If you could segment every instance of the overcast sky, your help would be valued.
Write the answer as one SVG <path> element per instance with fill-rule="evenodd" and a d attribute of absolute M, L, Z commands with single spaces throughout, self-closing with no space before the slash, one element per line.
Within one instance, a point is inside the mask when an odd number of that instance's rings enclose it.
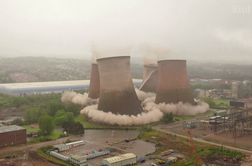
<path fill-rule="evenodd" d="M 11 56 L 22 56 L 26 55 L 39 56 L 50 56 L 59 57 L 63 56 L 91 58 L 91 50 L 92 46 L 113 47 L 132 47 L 132 57 L 142 56 L 140 51 L 136 51 L 139 45 L 143 43 L 173 50 L 172 56 L 177 56 L 185 59 L 214 60 L 247 60 L 252 62 L 252 0 L 100 0 L 76 0 L 72 1 L 68 0 L 0 0 L 0 55 Z"/>

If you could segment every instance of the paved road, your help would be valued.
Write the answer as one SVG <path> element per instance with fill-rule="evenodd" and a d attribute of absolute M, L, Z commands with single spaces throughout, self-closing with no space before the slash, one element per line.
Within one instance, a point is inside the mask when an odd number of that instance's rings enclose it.
<path fill-rule="evenodd" d="M 15 153 L 23 151 L 24 152 L 31 149 L 31 150 L 35 150 L 41 147 L 57 144 L 61 143 L 67 140 L 67 139 L 71 139 L 68 137 L 64 137 L 66 138 L 61 138 L 56 140 L 44 142 L 31 144 L 24 145 L 20 145 L 12 147 L 1 148 L 0 151 L 0 156 L 4 155 L 9 154 Z"/>
<path fill-rule="evenodd" d="M 223 147 L 238 151 L 243 152 L 241 153 L 245 153 L 251 155 L 252 155 L 252 151 L 243 149 L 230 146 L 220 144 L 216 143 L 203 140 L 199 138 L 193 138 L 195 137 L 191 138 L 196 141 L 209 144 L 217 146 L 223 146 Z M 186 136 L 172 132 L 167 131 L 167 130 L 154 127 L 156 130 L 159 130 L 164 132 L 167 133 L 178 136 L 184 138 L 188 138 L 188 136 Z"/>

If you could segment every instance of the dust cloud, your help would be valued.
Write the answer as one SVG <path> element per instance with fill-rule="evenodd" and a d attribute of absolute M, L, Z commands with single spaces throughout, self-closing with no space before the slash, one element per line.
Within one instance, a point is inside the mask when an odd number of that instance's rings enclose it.
<path fill-rule="evenodd" d="M 136 88 L 135 89 L 135 90 L 139 100 L 142 101 L 143 101 L 147 98 L 154 97 L 157 95 L 155 93 L 147 92 L 142 91 Z"/>
<path fill-rule="evenodd" d="M 127 115 L 113 114 L 110 112 L 105 112 L 98 110 L 98 105 L 91 105 L 93 106 L 88 106 L 82 110 L 81 111 L 80 113 L 85 115 L 92 119 L 95 122 L 99 122 L 114 125 L 116 124 L 122 126 L 128 126 L 135 125 L 148 124 L 150 123 L 159 121 L 163 116 L 163 113 L 159 110 L 156 109 L 152 111 L 146 112 L 141 113 L 136 116 L 132 115 L 131 116 Z"/>
<path fill-rule="evenodd" d="M 98 103 L 98 99 L 92 99 L 88 97 L 88 93 L 86 93 L 82 94 L 71 91 L 66 91 L 68 92 L 64 92 L 61 98 L 61 101 L 65 103 L 70 103 L 70 102 L 84 106 L 92 105 Z"/>
<path fill-rule="evenodd" d="M 196 106 L 186 103 L 179 102 L 178 104 L 167 104 L 163 103 L 157 104 L 155 102 L 156 93 L 147 93 L 136 89 L 137 97 L 142 101 L 141 104 L 143 108 L 144 112 L 136 116 L 132 115 L 126 115 L 114 114 L 110 112 L 103 112 L 102 110 L 98 110 L 98 100 L 88 98 L 88 93 L 80 94 L 73 92 L 65 92 L 62 97 L 62 102 L 71 102 L 85 106 L 80 112 L 80 113 L 89 117 L 95 122 L 105 123 L 113 125 L 128 126 L 136 125 L 147 124 L 159 121 L 163 116 L 163 115 L 171 112 L 175 115 L 182 116 L 193 115 L 200 114 L 206 112 L 209 108 L 208 104 L 200 101 L 197 101 L 198 104 Z"/>

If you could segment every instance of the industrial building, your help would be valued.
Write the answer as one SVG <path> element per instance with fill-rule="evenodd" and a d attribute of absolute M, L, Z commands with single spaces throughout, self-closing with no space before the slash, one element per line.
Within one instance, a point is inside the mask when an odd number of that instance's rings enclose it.
<path fill-rule="evenodd" d="M 0 127 L 0 147 L 13 145 L 18 144 L 26 143 L 26 129 L 22 127 L 15 125 L 10 125 L 12 126 L 8 126 Z"/>
<path fill-rule="evenodd" d="M 91 74 L 90 79 L 89 92 L 88 97 L 93 98 L 91 99 L 95 99 L 99 98 L 100 88 L 100 80 L 98 65 L 93 63 L 92 62 L 91 69 Z"/>
<path fill-rule="evenodd" d="M 158 76 L 158 70 L 157 66 L 151 65 L 144 65 L 143 72 L 143 82 L 140 88 L 139 89 L 146 92 L 151 92 L 155 93 L 157 92 Z"/>
<path fill-rule="evenodd" d="M 250 98 L 251 96 L 251 83 L 250 81 L 246 81 L 240 82 L 242 81 L 237 81 L 232 83 L 231 92 L 232 97 L 234 97 L 236 99 L 246 98 Z"/>
<path fill-rule="evenodd" d="M 194 102 L 193 95 L 191 90 L 187 73 L 186 62 L 185 60 L 160 60 L 162 61 L 158 61 L 158 84 L 156 100 L 157 105 L 159 103 L 163 103 L 163 102 L 167 104 L 169 103 L 173 103 L 175 104 L 179 102 L 194 104 Z"/>
<path fill-rule="evenodd" d="M 122 155 L 121 155 L 108 158 L 104 159 L 103 158 L 102 164 L 103 162 L 103 166 L 121 166 L 132 165 L 136 163 L 137 161 L 137 156 L 135 154 L 131 153 L 127 153 Z"/>
<path fill-rule="evenodd" d="M 114 114 L 118 114 L 135 115 L 140 114 L 143 110 L 137 96 L 133 85 L 131 73 L 130 68 L 130 56 L 119 56 L 115 57 L 111 57 L 96 59 L 99 67 L 100 81 L 100 92 L 99 99 L 98 110 L 101 110 L 105 112 L 111 112 Z"/>
<path fill-rule="evenodd" d="M 72 155 L 71 156 L 69 161 L 70 163 L 71 164 L 79 166 L 86 166 L 87 164 L 87 156 Z"/>
<path fill-rule="evenodd" d="M 72 90 L 81 90 L 88 89 L 89 87 L 90 80 L 76 80 L 72 81 L 64 81 L 44 82 L 36 82 L 20 83 L 16 83 L 0 84 L 0 92 L 3 93 L 17 96 L 30 95 L 42 94 L 55 93 L 61 93 L 65 91 Z M 135 86 L 140 86 L 142 82 L 142 80 L 137 79 L 133 79 L 133 82 Z"/>

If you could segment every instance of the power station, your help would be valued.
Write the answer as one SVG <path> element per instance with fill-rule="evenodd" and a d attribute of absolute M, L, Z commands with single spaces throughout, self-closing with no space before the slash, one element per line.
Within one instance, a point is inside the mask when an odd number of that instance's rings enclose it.
<path fill-rule="evenodd" d="M 130 56 L 118 56 L 114 57 L 111 57 L 96 59 L 99 67 L 100 83 L 100 91 L 98 109 L 107 112 L 111 112 L 114 114 L 118 114 L 135 115 L 140 114 L 143 110 L 137 96 L 133 85 L 131 73 L 130 68 Z"/>
<path fill-rule="evenodd" d="M 91 72 L 90 81 L 89 90 L 88 97 L 93 98 L 91 99 L 95 99 L 99 98 L 100 88 L 100 79 L 98 65 L 94 63 L 92 63 L 91 68 Z"/>
<path fill-rule="evenodd" d="M 187 73 L 186 62 L 186 60 L 160 60 L 162 61 L 158 61 L 158 82 L 157 93 L 155 102 L 158 104 L 159 103 L 163 103 L 163 102 L 167 104 L 169 103 L 173 103 L 175 104 L 180 102 L 194 104 L 194 102 L 193 95 L 191 90 Z"/>
<path fill-rule="evenodd" d="M 143 81 L 141 87 L 139 88 L 141 91 L 148 92 L 152 92 L 156 93 L 157 92 L 158 76 L 158 70 L 157 66 L 151 65 L 144 65 L 143 72 Z"/>

